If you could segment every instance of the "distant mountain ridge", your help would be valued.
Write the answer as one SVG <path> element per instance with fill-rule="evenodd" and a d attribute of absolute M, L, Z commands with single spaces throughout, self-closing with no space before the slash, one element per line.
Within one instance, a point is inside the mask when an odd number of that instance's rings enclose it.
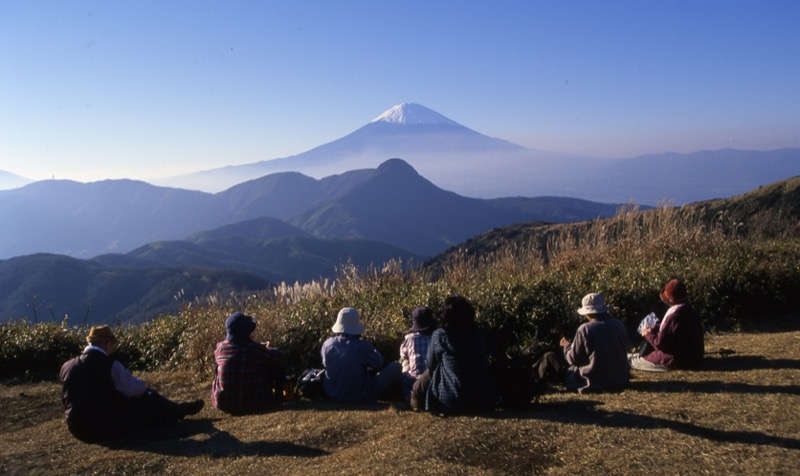
<path fill-rule="evenodd" d="M 605 203 L 633 202 L 653 206 L 666 201 L 678 205 L 697 201 L 730 197 L 768 183 L 800 175 L 800 147 L 761 151 L 727 149 L 679 153 L 667 152 L 627 158 L 607 158 L 576 155 L 528 148 L 497 138 L 486 136 L 420 104 L 402 102 L 385 111 L 363 126 L 340 138 L 291 156 L 217 168 L 151 181 L 160 186 L 218 193 L 245 182 L 281 172 L 296 172 L 314 180 L 364 169 L 374 169 L 387 160 L 397 158 L 404 160 L 422 175 L 444 189 L 466 196 L 480 198 L 553 196 L 574 198 Z M 0 170 L 0 191 L 3 174 Z"/>
<path fill-rule="evenodd" d="M 212 295 L 226 295 L 269 290 L 272 283 L 262 278 L 270 272 L 301 273 L 323 269 L 331 269 L 342 264 L 341 256 L 350 256 L 358 266 L 380 265 L 382 261 L 401 256 L 403 252 L 381 243 L 355 239 L 331 240 L 319 239 L 274 218 L 263 218 L 238 223 L 199 233 L 184 241 L 154 242 L 126 254 L 108 254 L 85 260 L 50 254 L 36 254 L 0 261 L 0 322 L 12 318 L 26 318 L 30 320 L 60 320 L 69 314 L 71 324 L 106 322 L 138 322 L 165 312 L 174 312 L 182 303 Z M 681 207 L 686 213 L 704 213 L 709 221 L 721 216 L 747 217 L 745 226 L 758 226 L 760 230 L 776 224 L 775 232 L 782 236 L 787 233 L 797 236 L 800 232 L 800 176 L 792 179 L 768 185 L 731 199 L 708 201 Z M 483 256 L 508 244 L 534 242 L 545 248 L 549 239 L 567 228 L 591 226 L 601 220 L 566 224 L 520 223 L 495 228 L 465 240 L 425 263 L 425 268 L 435 273 L 455 252 Z M 387 168 L 408 167 L 401 163 L 388 163 Z M 360 216 L 349 209 L 344 198 L 344 213 Z M 405 255 L 405 260 L 416 260 L 419 265 L 419 257 Z M 521 207 L 536 203 L 518 202 Z M 404 173 L 411 174 L 410 166 Z"/>
<path fill-rule="evenodd" d="M 309 176 L 320 178 L 350 170 L 373 168 L 389 159 L 399 158 L 409 163 L 424 176 L 445 188 L 469 196 L 493 196 L 482 192 L 486 187 L 493 189 L 492 181 L 500 180 L 512 187 L 500 196 L 532 194 L 521 193 L 524 189 L 513 185 L 521 181 L 504 173 L 509 167 L 523 170 L 526 163 L 535 161 L 541 172 L 553 171 L 564 156 L 552 153 L 540 153 L 503 140 L 485 136 L 419 104 L 403 103 L 391 108 L 355 131 L 337 140 L 321 145 L 301 154 L 243 165 L 230 166 L 159 180 L 155 182 L 164 185 L 212 191 L 218 191 L 225 187 L 264 175 L 285 171 L 297 171 Z M 487 164 L 487 154 L 493 157 L 493 161 Z M 501 163 L 505 163 L 505 167 L 497 167 Z M 467 182 L 473 185 L 463 187 Z"/>
<path fill-rule="evenodd" d="M 111 263 L 123 263 L 139 267 L 180 266 L 199 266 L 220 269 L 233 269 L 250 273 L 273 282 L 306 282 L 316 279 L 334 278 L 341 267 L 350 264 L 362 269 L 372 266 L 379 266 L 390 260 L 397 259 L 407 264 L 424 262 L 425 257 L 390 245 L 372 240 L 354 239 L 317 238 L 297 228 L 273 218 L 259 218 L 196 234 L 186 240 L 149 243 L 124 255 L 124 260 L 116 255 L 104 255 L 93 260 Z"/>
<path fill-rule="evenodd" d="M 161 239 L 176 239 L 185 237 L 186 229 L 199 230 L 214 227 L 218 222 L 212 196 L 201 192 L 156 187 L 146 183 L 128 180 L 109 180 L 85 184 L 66 180 L 47 180 L 33 183 L 19 189 L 0 191 L 0 223 L 5 224 L 0 234 L 0 259 L 32 253 L 48 252 L 80 257 L 89 257 L 103 253 L 129 250 L 146 242 Z"/>
<path fill-rule="evenodd" d="M 519 198 L 491 201 L 464 197 L 438 188 L 401 160 L 391 160 L 376 169 L 356 170 L 318 180 L 293 172 L 268 175 L 216 194 L 159 187 L 130 180 L 111 180 L 86 184 L 66 181 L 41 181 L 16 190 L 0 191 L 0 220 L 4 225 L 0 235 L 0 259 L 41 252 L 64 254 L 84 258 L 110 253 L 125 253 L 151 242 L 185 239 L 193 234 L 252 219 L 270 217 L 286 222 L 317 238 L 330 239 L 355 238 L 382 242 L 418 254 L 431 256 L 468 237 L 489 228 L 520 221 L 541 220 L 559 221 L 611 215 L 618 206 L 565 199 L 561 207 L 564 219 L 553 213 L 553 199 Z"/>
<path fill-rule="evenodd" d="M 186 302 L 212 295 L 223 295 L 264 290 L 269 286 L 269 281 L 238 271 L 191 267 L 163 267 L 137 268 L 107 265 L 99 262 L 82 260 L 60 255 L 37 254 L 0 261 L 0 323 L 9 319 L 25 318 L 31 321 L 59 321 L 69 315 L 69 324 L 108 322 L 138 322 L 164 313 L 175 312 Z"/>
<path fill-rule="evenodd" d="M 421 174 L 441 187 L 466 196 L 488 198 L 515 196 L 549 196 L 572 197 L 608 203 L 633 202 L 652 205 L 667 201 L 680 205 L 696 201 L 727 197 L 745 192 L 758 186 L 800 174 L 800 148 L 760 151 L 720 150 L 680 154 L 674 153 L 650 154 L 632 158 L 604 158 L 580 156 L 525 148 L 507 141 L 485 136 L 419 104 L 403 103 L 392 107 L 365 125 L 344 137 L 293 156 L 198 172 L 162 180 L 156 183 L 187 188 L 214 191 L 261 176 L 282 171 L 294 171 L 318 178 L 357 169 L 374 168 L 388 159 L 401 158 Z"/>
<path fill-rule="evenodd" d="M 32 180 L 20 176 L 7 171 L 0 170 L 0 190 L 11 189 L 21 187 L 28 184 L 32 182 Z"/>
<path fill-rule="evenodd" d="M 585 219 L 613 215 L 618 206 L 571 199 L 537 198 L 475 199 L 442 190 L 418 174 L 410 165 L 396 158 L 374 169 L 358 170 L 317 180 L 294 173 L 275 174 L 245 183 L 218 194 L 163 188 L 128 180 L 83 184 L 65 181 L 47 181 L 0 193 L 0 219 L 5 225 L 0 233 L 0 251 L 31 250 L 15 258 L 0 259 L 0 320 L 31 316 L 31 305 L 59 319 L 64 315 L 92 315 L 92 321 L 141 320 L 176 308 L 178 294 L 190 300 L 207 294 L 267 290 L 272 282 L 332 278 L 342 266 L 352 264 L 362 269 L 396 259 L 407 265 L 416 264 L 477 233 L 505 224 L 534 220 Z M 58 249 L 79 251 L 78 255 L 95 258 L 86 261 L 56 254 Z"/>

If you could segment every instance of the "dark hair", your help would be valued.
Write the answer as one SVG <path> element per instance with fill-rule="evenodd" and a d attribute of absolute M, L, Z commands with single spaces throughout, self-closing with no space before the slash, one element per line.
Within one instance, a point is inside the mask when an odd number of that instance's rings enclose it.
<path fill-rule="evenodd" d="M 448 329 L 455 329 L 466 328 L 474 326 L 476 313 L 473 305 L 465 298 L 459 295 L 452 295 L 445 299 L 440 318 L 443 328 Z"/>

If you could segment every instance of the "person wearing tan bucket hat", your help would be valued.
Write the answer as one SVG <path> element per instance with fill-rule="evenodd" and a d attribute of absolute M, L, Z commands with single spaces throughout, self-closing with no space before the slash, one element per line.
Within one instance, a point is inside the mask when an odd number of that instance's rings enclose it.
<path fill-rule="evenodd" d="M 110 357 L 117 343 L 117 338 L 107 325 L 92 326 L 86 339 L 88 344 L 80 355 L 64 363 L 61 368 L 62 398 L 68 430 L 77 438 L 85 442 L 100 443 L 138 429 L 174 422 L 199 412 L 204 406 L 203 400 L 183 403 L 174 402 L 162 396 L 128 371 L 120 362 Z"/>
<path fill-rule="evenodd" d="M 674 368 L 679 369 L 695 369 L 700 366 L 704 355 L 704 330 L 701 318 L 688 302 L 688 292 L 685 283 L 677 279 L 670 279 L 660 293 L 660 300 L 669 307 L 660 323 L 655 327 L 646 326 L 642 328 L 641 335 L 646 343 L 643 350 L 638 354 L 630 355 L 631 367 L 636 370 L 655 372 L 664 372 Z"/>
<path fill-rule="evenodd" d="M 589 320 L 579 326 L 572 342 L 562 336 L 560 341 L 561 353 L 548 352 L 533 365 L 537 381 L 556 383 L 562 381 L 568 390 L 576 390 L 580 393 L 591 391 L 618 390 L 628 385 L 630 375 L 627 350 L 630 344 L 630 337 L 626 327 L 620 320 L 611 316 L 603 296 L 597 292 L 585 295 L 577 312 Z"/>
<path fill-rule="evenodd" d="M 324 367 L 323 388 L 327 397 L 333 401 L 357 403 L 371 403 L 397 390 L 398 394 L 401 380 L 401 364 L 396 361 L 387 361 L 370 342 L 360 337 L 366 326 L 361 322 L 359 312 L 351 306 L 340 310 L 331 331 L 334 335 L 324 342 L 321 349 L 322 362 Z"/>

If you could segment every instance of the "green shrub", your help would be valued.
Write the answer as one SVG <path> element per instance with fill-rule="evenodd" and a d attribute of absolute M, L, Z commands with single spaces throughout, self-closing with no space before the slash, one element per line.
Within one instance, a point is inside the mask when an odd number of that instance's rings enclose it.
<path fill-rule="evenodd" d="M 24 320 L 7 322 L 0 325 L 0 378 L 4 378 L 24 376 L 31 379 L 50 378 L 56 377 L 62 363 L 79 353 L 81 348 L 85 345 L 85 329 L 68 327 L 66 321 L 59 323 L 45 322 L 32 324 Z"/>

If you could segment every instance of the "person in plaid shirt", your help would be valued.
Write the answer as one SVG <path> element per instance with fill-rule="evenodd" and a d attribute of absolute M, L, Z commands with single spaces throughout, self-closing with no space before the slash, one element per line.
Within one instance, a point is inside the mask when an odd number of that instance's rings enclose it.
<path fill-rule="evenodd" d="M 431 340 L 431 336 L 437 325 L 432 309 L 426 306 L 420 306 L 412 310 L 412 326 L 409 333 L 405 335 L 404 340 L 400 347 L 400 360 L 403 372 L 403 394 L 407 402 L 410 400 L 411 389 L 415 381 L 427 368 L 425 362 Z"/>
<path fill-rule="evenodd" d="M 217 343 L 214 355 L 216 363 L 215 376 L 212 386 L 212 403 L 215 408 L 231 414 L 245 414 L 264 410 L 268 408 L 280 397 L 285 376 L 283 354 L 276 349 L 252 340 L 250 336 L 256 327 L 256 319 L 237 311 L 226 319 L 227 336 L 224 341 Z"/>

